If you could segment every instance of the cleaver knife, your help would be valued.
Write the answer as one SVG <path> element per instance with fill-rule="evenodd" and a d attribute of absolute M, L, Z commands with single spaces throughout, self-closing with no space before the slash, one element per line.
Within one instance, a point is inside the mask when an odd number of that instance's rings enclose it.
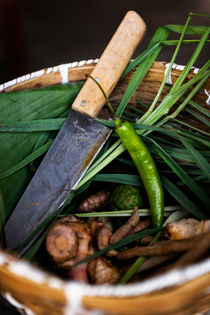
<path fill-rule="evenodd" d="M 95 82 L 90 78 L 88 78 L 75 100 L 72 106 L 72 110 L 47 153 L 5 226 L 5 237 L 6 247 L 11 250 L 15 249 L 47 218 L 57 209 L 62 205 L 70 192 L 74 190 L 78 183 L 105 142 L 110 134 L 110 129 L 94 120 L 102 108 L 105 102 L 104 96 Z M 143 37 L 146 29 L 145 23 L 139 15 L 134 11 L 129 11 L 125 16 L 102 55 L 99 61 L 91 74 L 100 84 L 103 88 L 108 97 L 117 83 L 137 46 Z"/>

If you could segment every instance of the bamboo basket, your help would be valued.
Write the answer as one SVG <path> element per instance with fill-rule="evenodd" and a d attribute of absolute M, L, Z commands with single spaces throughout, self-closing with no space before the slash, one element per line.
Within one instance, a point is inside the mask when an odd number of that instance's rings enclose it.
<path fill-rule="evenodd" d="M 163 275 L 157 276 L 133 285 L 117 286 L 106 285 L 98 286 L 81 284 L 70 281 L 65 281 L 21 259 L 1 249 L 0 254 L 0 291 L 3 296 L 25 314 L 82 314 L 137 314 L 146 315 L 181 314 L 185 315 L 207 313 L 210 309 L 210 258 L 198 263 L 167 272 Z M 58 66 L 38 71 L 11 81 L 0 86 L 1 93 L 43 87 L 82 80 L 92 71 L 98 60 L 87 60 Z M 137 99 L 149 105 L 155 96 L 167 69 L 167 64 L 163 62 L 155 62 L 130 101 L 135 105 Z M 195 102 L 208 109 L 210 102 L 209 92 L 210 88 L 210 79 L 196 95 Z M 131 77 L 131 72 L 126 78 L 119 82 L 110 98 L 112 102 L 120 100 Z M 184 67 L 175 64 L 167 80 L 169 84 L 173 84 Z M 188 78 L 192 77 L 199 69 L 193 68 L 189 73 Z M 186 120 L 193 120 L 184 112 L 181 119 Z M 197 121 L 190 121 L 196 127 Z"/>

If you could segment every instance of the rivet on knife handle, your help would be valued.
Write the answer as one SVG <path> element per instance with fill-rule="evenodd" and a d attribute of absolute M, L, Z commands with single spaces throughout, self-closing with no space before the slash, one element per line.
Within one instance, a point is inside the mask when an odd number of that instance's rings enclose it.
<path fill-rule="evenodd" d="M 129 11 L 125 16 L 102 55 L 98 63 L 91 74 L 100 84 L 107 95 L 111 95 L 110 94 L 119 80 L 122 73 L 142 38 L 146 30 L 146 26 L 142 18 L 134 11 Z M 96 89 L 96 84 L 89 78 L 73 103 L 72 108 L 77 111 L 85 114 L 93 118 L 97 117 L 105 102 L 104 97 L 100 90 L 101 89 Z"/>

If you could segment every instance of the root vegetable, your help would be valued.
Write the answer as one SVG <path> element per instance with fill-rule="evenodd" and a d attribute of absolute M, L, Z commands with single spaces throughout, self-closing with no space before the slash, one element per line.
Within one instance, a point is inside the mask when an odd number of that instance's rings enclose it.
<path fill-rule="evenodd" d="M 138 208 L 136 207 L 134 207 L 134 209 L 132 217 L 116 231 L 115 232 L 110 238 L 110 244 L 114 244 L 116 243 L 125 237 L 130 234 L 137 225 L 139 222 L 139 215 Z"/>
<path fill-rule="evenodd" d="M 204 256 L 210 247 L 210 233 L 206 233 L 202 236 L 204 237 L 198 242 L 195 242 L 194 246 L 187 252 L 180 257 L 172 266 L 173 267 L 178 267 L 192 263 L 197 261 Z"/>
<path fill-rule="evenodd" d="M 146 218 L 148 219 L 141 219 L 139 223 L 135 226 L 134 231 L 135 233 L 145 229 L 149 227 L 151 224 L 152 223 L 150 218 Z"/>
<path fill-rule="evenodd" d="M 46 249 L 48 253 L 54 262 L 60 267 L 66 269 L 70 269 L 72 266 L 74 264 L 80 260 L 94 253 L 94 250 L 92 242 L 92 238 L 89 227 L 86 223 L 81 220 L 78 220 L 74 217 L 70 216 L 58 220 L 48 233 L 46 240 Z"/>
<path fill-rule="evenodd" d="M 89 212 L 94 211 L 100 208 L 106 204 L 107 204 L 108 201 L 111 193 L 107 190 L 102 190 L 90 196 L 80 203 L 77 209 L 78 212 Z"/>
<path fill-rule="evenodd" d="M 70 269 L 68 274 L 69 278 L 73 279 L 75 281 L 88 284 L 89 282 L 89 280 L 87 270 L 87 263 L 82 263 L 84 264 L 81 264 L 72 269 Z"/>
<path fill-rule="evenodd" d="M 95 221 L 91 224 L 90 230 L 91 228 L 91 233 L 96 240 L 97 244 L 99 250 L 101 250 L 108 246 L 109 246 L 109 241 L 110 237 L 112 234 L 111 230 L 101 222 Z"/>
<path fill-rule="evenodd" d="M 119 273 L 116 267 L 111 264 L 108 260 L 102 257 L 99 257 L 89 262 L 88 267 L 88 273 L 92 283 L 97 284 L 112 284 L 116 283 L 119 279 Z"/>
<path fill-rule="evenodd" d="M 65 224 L 66 223 L 59 223 L 54 226 L 49 232 L 46 239 L 46 247 L 47 251 L 53 259 L 55 261 L 58 263 L 63 263 L 63 262 L 76 256 L 77 254 L 78 249 L 78 245 L 77 238 L 75 233 L 70 226 Z"/>
<path fill-rule="evenodd" d="M 189 219 L 183 219 L 177 222 L 169 223 L 167 226 L 167 231 L 169 235 L 170 239 L 177 240 L 191 237 L 195 235 L 196 235 L 210 231 L 210 220 L 203 221 L 199 221 L 195 219 L 191 218 L 187 218 Z"/>
<path fill-rule="evenodd" d="M 194 246 L 195 242 L 199 242 L 202 239 L 203 235 L 198 235 L 193 237 L 186 239 L 176 241 L 174 240 L 164 241 L 160 241 L 153 244 L 155 245 L 149 246 L 137 246 L 131 249 L 126 250 L 117 254 L 117 259 L 122 260 L 130 259 L 135 257 L 144 256 L 153 256 L 168 255 L 185 252 L 189 250 Z M 210 237 L 210 232 L 209 235 Z"/>
<path fill-rule="evenodd" d="M 98 221 L 93 221 L 95 222 L 92 222 L 90 227 L 91 233 L 91 234 L 96 241 L 98 249 L 101 250 L 109 246 L 109 243 L 112 232 L 109 227 Z M 105 254 L 109 257 L 112 257 L 117 255 L 117 251 L 113 250 L 109 251 Z"/>

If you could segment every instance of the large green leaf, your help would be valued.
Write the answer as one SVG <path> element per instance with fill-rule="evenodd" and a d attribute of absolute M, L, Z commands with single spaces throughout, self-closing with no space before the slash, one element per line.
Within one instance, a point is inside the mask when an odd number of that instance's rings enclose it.
<path fill-rule="evenodd" d="M 0 123 L 6 123 L 10 121 L 18 122 L 45 119 L 50 119 L 59 117 L 70 108 L 73 101 L 80 90 L 83 82 L 69 84 L 38 89 L 0 94 L 0 110 L 1 114 L 0 119 Z M 0 133 L 0 174 L 5 174 L 6 171 L 12 168 L 26 158 L 30 154 L 31 154 L 42 132 L 8 132 Z M 6 214 L 6 218 L 8 216 L 26 186 L 32 175 L 28 166 L 22 168 L 10 176 L 8 176 L 0 180 L 0 188 L 2 191 Z"/>

